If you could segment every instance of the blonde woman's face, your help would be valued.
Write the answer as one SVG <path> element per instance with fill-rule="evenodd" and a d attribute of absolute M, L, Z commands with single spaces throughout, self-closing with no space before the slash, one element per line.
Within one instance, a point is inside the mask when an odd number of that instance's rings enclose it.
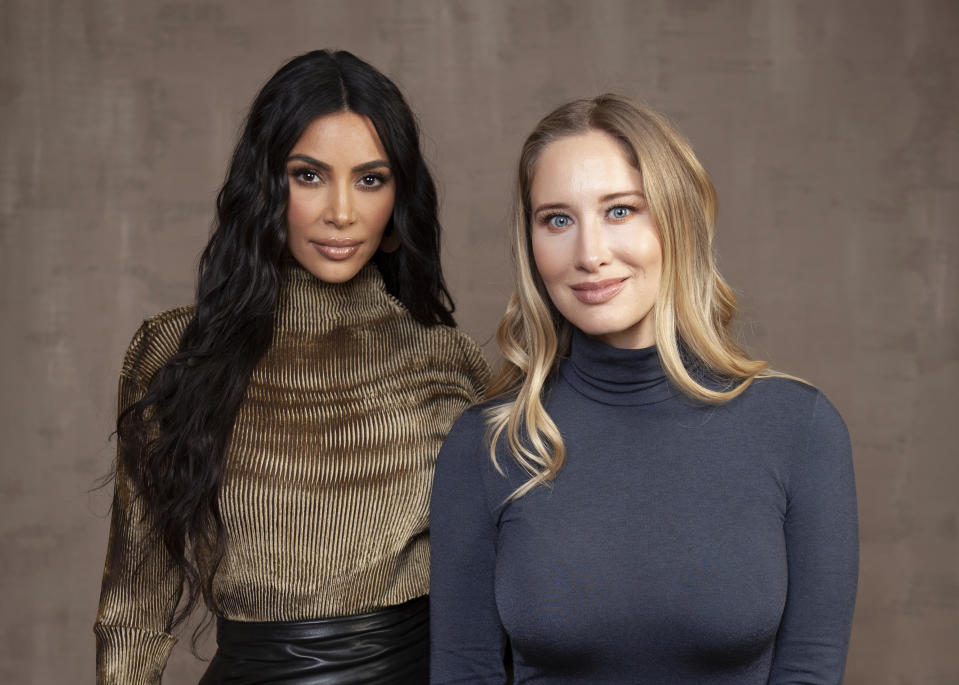
<path fill-rule="evenodd" d="M 646 205 L 641 174 L 629 163 L 619 143 L 605 132 L 593 131 L 563 138 L 548 145 L 540 154 L 530 188 L 531 240 L 535 265 L 557 310 L 572 324 L 590 336 L 619 348 L 641 348 L 655 344 L 653 311 L 662 274 L 662 251 L 659 236 Z"/>
<path fill-rule="evenodd" d="M 287 245 L 294 258 L 317 278 L 330 283 L 344 282 L 353 278 L 375 253 L 380 244 L 394 206 L 395 186 L 385 151 L 371 122 L 367 117 L 351 112 L 341 112 L 318 118 L 309 125 L 294 146 L 287 161 L 289 192 L 287 215 L 288 234 Z"/>

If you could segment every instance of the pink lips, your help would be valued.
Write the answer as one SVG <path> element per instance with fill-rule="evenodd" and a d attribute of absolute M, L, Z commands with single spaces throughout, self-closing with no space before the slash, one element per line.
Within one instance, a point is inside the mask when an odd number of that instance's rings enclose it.
<path fill-rule="evenodd" d="M 310 241 L 311 245 L 324 256 L 332 260 L 339 261 L 347 259 L 355 254 L 358 250 L 363 241 L 348 239 L 341 239 L 332 238 L 319 241 Z"/>
<path fill-rule="evenodd" d="M 578 283 L 570 286 L 575 296 L 584 303 L 593 305 L 602 304 L 609 301 L 619 293 L 625 286 L 627 278 L 612 278 L 599 281 Z"/>

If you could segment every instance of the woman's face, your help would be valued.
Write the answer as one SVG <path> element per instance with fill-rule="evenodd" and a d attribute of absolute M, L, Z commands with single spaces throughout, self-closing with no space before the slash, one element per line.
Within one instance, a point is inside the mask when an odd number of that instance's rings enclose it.
<path fill-rule="evenodd" d="M 605 132 L 593 131 L 552 141 L 540 154 L 530 188 L 531 240 L 535 265 L 557 310 L 572 324 L 590 336 L 619 348 L 641 348 L 655 344 L 653 310 L 662 274 L 662 252 L 659 236 L 646 204 L 641 173 L 629 163 L 619 143 Z"/>
<path fill-rule="evenodd" d="M 287 245 L 294 258 L 318 279 L 332 284 L 351 280 L 376 252 L 392 213 L 395 195 L 395 187 L 386 153 L 371 122 L 367 117 L 351 112 L 340 112 L 319 117 L 309 125 L 293 147 L 287 162 L 289 197 L 287 212 L 288 234 Z"/>

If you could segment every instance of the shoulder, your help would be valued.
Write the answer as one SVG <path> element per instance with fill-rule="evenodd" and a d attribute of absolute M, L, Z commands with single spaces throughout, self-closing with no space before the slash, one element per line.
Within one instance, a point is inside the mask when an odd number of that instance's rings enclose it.
<path fill-rule="evenodd" d="M 145 387 L 159 369 L 177 352 L 182 334 L 194 313 L 194 305 L 185 305 L 161 312 L 145 320 L 133 336 L 124 358 L 121 375 Z"/>
<path fill-rule="evenodd" d="M 419 359 L 428 360 L 431 367 L 438 370 L 442 369 L 449 373 L 462 378 L 464 383 L 469 386 L 475 401 L 479 399 L 487 386 L 491 375 L 490 368 L 479 345 L 468 335 L 462 331 L 442 324 L 426 326 L 417 322 L 407 313 L 410 334 L 405 342 L 412 347 Z"/>
<path fill-rule="evenodd" d="M 465 409 L 455 422 L 447 435 L 439 459 L 447 461 L 447 467 L 451 462 L 459 464 L 456 468 L 465 468 L 470 463 L 474 468 L 477 463 L 490 461 L 487 449 L 487 427 L 484 404 L 470 406 Z"/>
<path fill-rule="evenodd" d="M 842 421 L 838 411 L 823 393 L 815 386 L 794 378 L 779 376 L 759 376 L 739 399 L 752 410 L 764 414 L 777 415 L 804 424 L 817 417 Z"/>
<path fill-rule="evenodd" d="M 447 494 L 446 500 L 456 507 L 462 501 L 478 497 L 485 502 L 494 523 L 498 520 L 513 492 L 529 480 L 530 475 L 522 466 L 520 462 L 504 445 L 505 437 L 501 435 L 497 442 L 494 459 L 491 449 L 492 434 L 489 422 L 492 413 L 503 406 L 503 399 L 499 398 L 473 405 L 463 412 L 449 433 L 437 460 L 436 471 L 436 482 L 440 491 Z"/>
<path fill-rule="evenodd" d="M 449 433 L 438 455 L 431 494 L 431 538 L 436 532 L 448 543 L 451 535 L 462 537 L 465 531 L 489 530 L 495 525 L 497 516 L 495 510 L 498 503 L 504 500 L 509 491 L 504 491 L 499 498 L 495 494 L 503 488 L 497 488 L 496 470 L 490 457 L 485 436 L 485 421 L 481 408 L 474 406 L 463 412 Z"/>
<path fill-rule="evenodd" d="M 485 442 L 485 437 L 487 424 L 485 411 L 489 403 L 481 403 L 467 408 L 456 421 L 448 436 L 446 441 L 459 442 L 471 445 Z"/>
<path fill-rule="evenodd" d="M 483 471 L 491 473 L 495 470 L 490 453 L 490 413 L 503 403 L 501 399 L 484 401 L 473 405 L 464 410 L 447 435 L 443 450 L 447 459 L 458 462 L 465 468 L 475 469 L 481 466 Z M 497 449 L 497 459 L 507 472 L 511 470 L 505 466 L 511 461 L 504 459 L 503 449 Z"/>
<path fill-rule="evenodd" d="M 847 462 L 851 454 L 850 440 L 847 427 L 839 412 L 822 391 L 812 385 L 790 378 L 770 376 L 757 378 L 749 389 L 741 396 L 749 416 L 769 430 L 774 431 L 792 445 L 790 453 L 796 456 L 795 466 L 818 464 L 824 460 Z"/>
<path fill-rule="evenodd" d="M 447 483 L 447 487 L 440 485 L 440 489 L 458 491 L 466 484 L 472 488 L 477 481 L 482 482 L 494 470 L 488 450 L 486 423 L 482 405 L 475 405 L 466 409 L 455 422 L 446 437 L 442 448 L 438 456 L 436 468 L 436 482 L 439 484 Z"/>
<path fill-rule="evenodd" d="M 482 377 L 484 388 L 490 377 L 490 368 L 479 345 L 467 334 L 458 329 L 440 324 L 429 329 L 431 333 L 437 340 L 441 347 L 451 352 L 456 362 L 478 377 Z"/>

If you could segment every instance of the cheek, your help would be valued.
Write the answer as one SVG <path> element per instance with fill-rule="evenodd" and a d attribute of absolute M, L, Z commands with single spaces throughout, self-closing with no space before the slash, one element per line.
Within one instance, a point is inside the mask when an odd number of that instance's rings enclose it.
<path fill-rule="evenodd" d="M 538 232 L 534 232 L 531 241 L 535 268 L 547 286 L 565 273 L 568 256 L 564 248 L 562 239 L 558 236 L 540 236 Z"/>
<path fill-rule="evenodd" d="M 371 231 L 380 232 L 384 230 L 389 222 L 393 212 L 395 201 L 395 191 L 382 191 L 371 195 L 364 204 L 364 212 L 367 224 Z"/>
<path fill-rule="evenodd" d="M 644 242 L 641 248 L 639 257 L 642 263 L 646 266 L 649 276 L 653 276 L 658 277 L 661 272 L 662 262 L 662 250 L 659 241 L 652 237 L 650 240 Z"/>
<path fill-rule="evenodd" d="M 287 210 L 287 220 L 288 228 L 291 234 L 298 231 L 304 226 L 311 223 L 311 219 L 315 214 L 315 210 L 312 199 L 295 187 L 291 187 L 289 195 Z"/>
<path fill-rule="evenodd" d="M 392 201 L 384 204 L 377 208 L 374 221 L 375 225 L 379 226 L 380 230 L 384 230 L 392 215 L 394 205 Z"/>
<path fill-rule="evenodd" d="M 621 248 L 624 255 L 628 255 L 627 259 L 632 265 L 641 269 L 647 278 L 658 278 L 662 268 L 662 247 L 656 230 L 651 227 L 645 227 L 641 230 L 629 236 L 628 240 Z"/>

